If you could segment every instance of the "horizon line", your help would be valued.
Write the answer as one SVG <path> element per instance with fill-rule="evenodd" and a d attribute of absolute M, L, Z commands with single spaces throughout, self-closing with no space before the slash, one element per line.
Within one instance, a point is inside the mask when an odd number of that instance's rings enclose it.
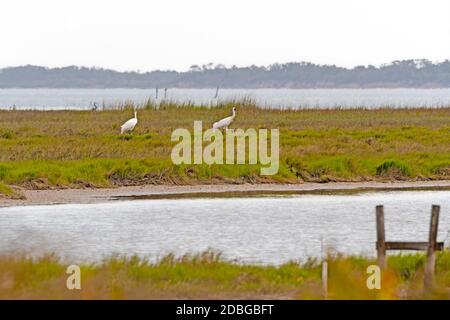
<path fill-rule="evenodd" d="M 180 73 L 191 72 L 194 66 L 201 68 L 197 72 L 219 69 L 221 68 L 227 70 L 235 68 L 240 69 L 253 67 L 260 68 L 264 68 L 268 69 L 273 66 L 278 65 L 297 64 L 312 65 L 322 67 L 334 67 L 347 70 L 353 70 L 362 67 L 366 68 L 373 67 L 377 69 L 390 66 L 396 63 L 407 62 L 414 62 L 418 65 L 419 62 L 425 62 L 434 65 L 450 62 L 450 58 L 439 60 L 430 60 L 426 58 L 418 58 L 420 59 L 408 58 L 410 59 L 393 60 L 389 62 L 378 64 L 361 64 L 351 67 L 347 67 L 335 64 L 326 63 L 322 64 L 309 61 L 298 61 L 276 62 L 269 64 L 262 64 L 258 65 L 254 64 L 240 65 L 232 64 L 234 65 L 227 65 L 220 63 L 215 63 L 211 62 L 202 64 L 192 64 L 187 70 L 166 69 L 158 68 L 150 70 L 130 69 L 121 70 L 110 67 L 80 65 L 72 64 L 55 66 L 32 64 L 25 64 L 5 66 L 0 67 L 0 71 L 7 69 L 10 69 L 26 67 L 36 67 L 48 69 L 61 69 L 73 67 L 90 69 L 94 69 L 124 73 L 138 73 L 142 74 L 156 72 L 176 72 Z"/>

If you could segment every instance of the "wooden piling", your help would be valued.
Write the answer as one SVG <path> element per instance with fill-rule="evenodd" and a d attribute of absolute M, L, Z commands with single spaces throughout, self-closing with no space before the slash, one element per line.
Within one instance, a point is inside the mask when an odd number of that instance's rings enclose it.
<path fill-rule="evenodd" d="M 382 268 L 386 268 L 387 265 L 386 260 L 386 250 L 421 250 L 427 252 L 427 258 L 425 266 L 424 285 L 424 292 L 429 293 L 433 286 L 433 278 L 435 269 L 436 251 L 442 251 L 444 248 L 444 242 L 437 242 L 440 207 L 436 205 L 432 205 L 428 242 L 413 242 L 401 241 L 387 242 L 385 239 L 384 212 L 383 206 L 377 205 L 376 210 L 377 244 L 376 242 L 378 265 Z"/>
<path fill-rule="evenodd" d="M 328 297 L 328 263 L 326 259 L 322 261 L 322 283 L 323 295 L 324 299 L 327 299 Z"/>
<path fill-rule="evenodd" d="M 377 238 L 377 242 L 376 246 L 377 250 L 377 254 L 378 266 L 382 269 L 386 268 L 387 264 L 386 263 L 386 245 L 385 236 L 384 213 L 384 208 L 382 205 L 378 205 L 377 207 L 376 205 L 376 218 Z"/>
<path fill-rule="evenodd" d="M 438 227 L 439 219 L 440 207 L 436 205 L 433 205 L 432 208 L 430 224 L 428 244 L 427 251 L 427 259 L 425 267 L 424 286 L 425 290 L 429 291 L 433 286 L 433 278 L 435 267 L 436 252 L 437 240 Z"/>

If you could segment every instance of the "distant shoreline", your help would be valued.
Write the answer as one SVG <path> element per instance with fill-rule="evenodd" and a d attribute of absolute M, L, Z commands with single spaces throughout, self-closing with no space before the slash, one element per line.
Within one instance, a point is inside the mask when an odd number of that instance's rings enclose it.
<path fill-rule="evenodd" d="M 318 183 L 288 184 L 258 184 L 190 185 L 150 185 L 113 188 L 41 190 L 20 190 L 26 199 L 0 199 L 0 207 L 28 206 L 35 205 L 69 204 L 74 203 L 83 204 L 109 202 L 113 200 L 140 199 L 167 199 L 205 197 L 221 197 L 240 196 L 240 197 L 275 194 L 300 194 L 329 193 L 334 194 L 346 192 L 351 192 L 423 190 L 450 190 L 450 180 L 436 180 L 438 181 L 384 182 L 340 182 Z"/>
<path fill-rule="evenodd" d="M 0 87 L 10 88 L 15 87 L 71 87 L 75 88 L 88 87 L 119 87 L 160 88 L 181 87 L 200 88 L 204 87 L 243 88 L 285 87 L 294 88 L 336 88 L 415 87 L 425 88 L 434 87 L 450 87 L 450 78 L 448 74 L 450 60 L 434 63 L 425 59 L 408 59 L 381 65 L 377 67 L 372 65 L 347 68 L 334 65 L 322 65 L 303 61 L 299 62 L 277 63 L 265 66 L 249 66 L 245 67 L 227 66 L 220 64 L 192 65 L 188 71 L 162 70 L 156 70 L 144 72 L 134 71 L 119 71 L 94 67 L 70 66 L 53 68 L 31 65 L 0 68 Z"/>
<path fill-rule="evenodd" d="M 450 89 L 450 86 L 420 86 L 416 87 L 412 86 L 398 86 L 393 87 L 385 86 L 363 87 L 353 87 L 351 86 L 335 87 L 272 87 L 219 87 L 220 90 L 295 90 L 368 90 L 400 90 L 404 89 L 421 90 L 443 90 Z M 126 87 L 122 86 L 114 87 L 97 87 L 93 86 L 81 87 L 25 87 L 0 87 L 0 90 L 144 90 L 154 90 L 157 88 L 160 90 L 164 90 L 164 88 L 170 89 L 193 90 L 216 90 L 218 87 L 211 86 L 191 87 L 179 86 L 137 87 Z"/>

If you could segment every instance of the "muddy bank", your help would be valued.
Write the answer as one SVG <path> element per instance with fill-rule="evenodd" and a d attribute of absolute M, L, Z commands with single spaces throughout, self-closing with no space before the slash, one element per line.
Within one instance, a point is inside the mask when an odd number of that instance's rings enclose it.
<path fill-rule="evenodd" d="M 291 184 L 259 184 L 219 185 L 155 185 L 122 187 L 116 188 L 92 189 L 73 189 L 51 190 L 20 190 L 25 199 L 0 199 L 0 207 L 32 205 L 76 203 L 94 203 L 124 199 L 159 198 L 201 197 L 216 196 L 248 196 L 275 193 L 285 194 L 357 192 L 375 190 L 391 190 L 434 189 L 450 189 L 450 180 L 445 180 L 441 181 L 401 182 L 353 182 L 317 183 Z"/>

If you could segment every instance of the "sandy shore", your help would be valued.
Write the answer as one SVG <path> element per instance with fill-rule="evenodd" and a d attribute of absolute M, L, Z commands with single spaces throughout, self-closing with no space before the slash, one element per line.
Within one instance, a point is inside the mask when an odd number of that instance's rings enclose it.
<path fill-rule="evenodd" d="M 221 193 L 242 193 L 242 195 L 250 193 L 271 193 L 294 192 L 302 193 L 326 191 L 332 192 L 347 191 L 381 190 L 439 188 L 450 188 L 450 180 L 440 181 L 402 182 L 371 182 L 315 183 L 293 184 L 261 184 L 223 185 L 153 185 L 98 189 L 73 189 L 51 190 L 20 190 L 26 199 L 22 200 L 8 199 L 0 199 L 0 207 L 53 204 L 78 203 L 95 203 L 108 201 L 123 197 L 144 197 L 173 198 L 192 195 L 193 196 L 212 194 L 217 196 Z"/>

